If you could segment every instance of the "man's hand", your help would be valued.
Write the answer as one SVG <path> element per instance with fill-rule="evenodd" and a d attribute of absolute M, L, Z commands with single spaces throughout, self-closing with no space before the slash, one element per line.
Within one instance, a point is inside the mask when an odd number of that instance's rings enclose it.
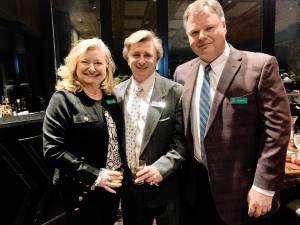
<path fill-rule="evenodd" d="M 253 217 L 257 218 L 264 215 L 270 211 L 272 206 L 272 200 L 273 198 L 274 197 L 265 195 L 256 191 L 251 188 L 249 192 L 248 193 L 247 202 L 248 200 L 248 213 L 249 217 Z"/>
<path fill-rule="evenodd" d="M 163 178 L 157 168 L 153 166 L 145 166 L 141 171 L 137 172 L 136 177 L 137 175 L 137 180 L 136 178 L 135 182 L 143 181 L 143 180 L 151 185 L 153 185 L 153 184 L 158 186 L 158 185 L 163 179 Z"/>

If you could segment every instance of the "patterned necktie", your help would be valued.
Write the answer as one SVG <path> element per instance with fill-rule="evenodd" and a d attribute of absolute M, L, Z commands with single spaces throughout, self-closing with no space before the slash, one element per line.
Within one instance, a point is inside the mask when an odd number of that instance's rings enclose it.
<path fill-rule="evenodd" d="M 136 146 L 137 125 L 139 119 L 140 101 L 140 95 L 143 90 L 142 88 L 137 88 L 139 89 L 134 90 L 132 94 L 132 100 L 128 102 L 127 109 L 128 114 L 127 115 L 125 123 L 126 123 L 126 154 L 129 168 L 132 170 L 136 168 L 137 164 L 137 159 L 135 150 Z"/>
<path fill-rule="evenodd" d="M 204 138 L 207 122 L 209 116 L 211 100 L 210 91 L 210 84 L 209 73 L 211 69 L 211 65 L 207 65 L 205 68 L 203 80 L 200 97 L 200 132 L 201 152 L 201 158 L 203 163 L 207 168 L 207 161 L 205 149 L 204 144 Z"/>

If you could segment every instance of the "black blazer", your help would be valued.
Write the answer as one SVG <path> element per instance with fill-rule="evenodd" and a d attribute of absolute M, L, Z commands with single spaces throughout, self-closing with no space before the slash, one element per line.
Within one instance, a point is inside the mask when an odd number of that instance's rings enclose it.
<path fill-rule="evenodd" d="M 106 122 L 102 112 L 102 108 L 106 109 L 116 123 L 120 152 L 123 154 L 122 147 L 122 132 L 123 128 L 122 115 L 116 100 L 113 96 L 103 95 L 102 101 L 95 101 L 88 97 L 83 91 L 75 94 L 65 91 L 56 91 L 53 95 L 48 106 L 44 120 L 43 127 L 43 134 L 44 156 L 51 165 L 56 168 L 53 180 L 54 184 L 59 184 L 63 186 L 68 186 L 73 185 L 72 189 L 77 188 L 76 193 L 90 191 L 90 187 L 94 182 L 97 177 L 100 168 L 105 168 L 107 155 L 108 136 Z M 124 161 L 124 155 L 120 156 Z"/>

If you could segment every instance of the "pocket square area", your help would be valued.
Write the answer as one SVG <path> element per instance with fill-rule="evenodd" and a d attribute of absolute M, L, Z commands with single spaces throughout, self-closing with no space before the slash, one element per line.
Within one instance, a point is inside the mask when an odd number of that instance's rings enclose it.
<path fill-rule="evenodd" d="M 158 102 L 154 101 L 150 104 L 154 107 L 163 108 L 166 106 L 166 102 L 162 101 Z"/>
<path fill-rule="evenodd" d="M 163 122 L 171 119 L 170 117 L 165 117 L 167 118 L 163 118 L 159 120 L 159 122 Z"/>

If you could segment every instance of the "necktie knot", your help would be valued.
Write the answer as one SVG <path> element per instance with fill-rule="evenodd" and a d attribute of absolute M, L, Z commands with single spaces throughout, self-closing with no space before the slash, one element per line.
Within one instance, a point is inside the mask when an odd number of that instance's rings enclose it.
<path fill-rule="evenodd" d="M 138 87 L 134 90 L 134 94 L 137 96 L 140 96 L 143 92 L 144 91 L 142 87 Z"/>
<path fill-rule="evenodd" d="M 205 74 L 205 76 L 208 76 L 210 71 L 211 71 L 212 68 L 211 67 L 209 63 L 208 65 L 206 65 L 204 70 Z"/>

